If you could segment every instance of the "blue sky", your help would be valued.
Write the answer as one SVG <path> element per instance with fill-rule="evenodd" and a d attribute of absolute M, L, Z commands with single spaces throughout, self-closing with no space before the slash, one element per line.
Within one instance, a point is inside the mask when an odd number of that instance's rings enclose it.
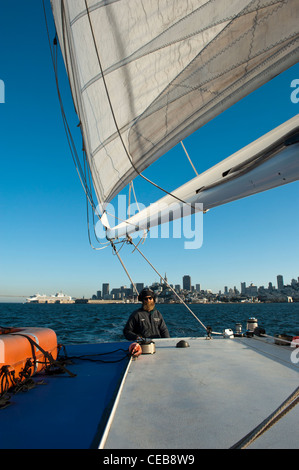
<path fill-rule="evenodd" d="M 0 78 L 5 84 L 5 103 L 0 104 L 1 156 L 0 189 L 0 301 L 22 299 L 3 297 L 11 295 L 31 295 L 37 292 L 51 294 L 61 290 L 76 297 L 88 297 L 100 289 L 103 282 L 109 282 L 111 287 L 131 284 L 119 262 L 110 249 L 95 251 L 90 247 L 87 234 L 85 197 L 70 154 L 61 118 L 44 22 L 41 0 L 19 1 L 1 4 L 0 31 L 1 37 Z M 299 276 L 298 212 L 299 194 L 299 181 L 291 184 L 214 209 L 203 216 L 203 246 L 196 250 L 185 250 L 183 239 L 148 239 L 140 248 L 160 273 L 167 274 L 169 282 L 182 285 L 182 275 L 191 274 L 192 284 L 200 283 L 203 289 L 223 290 L 224 286 L 240 288 L 240 282 L 267 286 L 269 281 L 276 283 L 276 274 L 282 274 L 286 283 Z M 296 65 L 185 140 L 185 145 L 198 171 L 203 171 L 291 117 L 299 113 L 299 104 L 291 101 L 291 82 L 299 77 L 299 66 Z M 193 177 L 194 173 L 179 145 L 146 171 L 145 175 L 170 191 Z M 124 246 L 120 253 L 134 281 L 147 284 L 159 278 L 141 257 L 128 246 Z M 134 186 L 138 197 L 145 205 L 164 195 L 138 179 Z M 62 90 L 69 122 L 77 138 L 79 152 L 81 147 L 76 118 L 67 86 Z"/>

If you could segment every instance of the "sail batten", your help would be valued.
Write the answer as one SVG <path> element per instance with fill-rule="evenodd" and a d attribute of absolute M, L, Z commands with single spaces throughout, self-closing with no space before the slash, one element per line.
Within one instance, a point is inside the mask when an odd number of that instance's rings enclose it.
<path fill-rule="evenodd" d="M 299 0 L 266 0 L 262 2 L 249 0 L 190 0 L 186 3 L 179 0 L 121 0 L 117 1 L 79 0 L 51 0 L 56 27 L 84 140 L 84 145 L 89 162 L 96 194 L 101 206 L 110 201 L 134 178 L 183 139 L 236 102 L 297 62 L 299 57 Z"/>

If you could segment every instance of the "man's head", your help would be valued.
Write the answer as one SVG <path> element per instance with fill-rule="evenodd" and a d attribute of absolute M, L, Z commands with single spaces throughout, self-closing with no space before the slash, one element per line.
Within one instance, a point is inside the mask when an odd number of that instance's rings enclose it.
<path fill-rule="evenodd" d="M 140 293 L 137 299 L 143 303 L 143 309 L 147 311 L 149 311 L 153 310 L 155 306 L 155 302 L 156 298 L 154 293 L 152 290 L 148 289 L 143 289 Z"/>

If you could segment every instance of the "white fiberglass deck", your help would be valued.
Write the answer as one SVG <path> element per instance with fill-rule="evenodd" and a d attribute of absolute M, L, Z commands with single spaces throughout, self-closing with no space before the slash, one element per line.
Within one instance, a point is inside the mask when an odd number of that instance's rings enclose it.
<path fill-rule="evenodd" d="M 190 348 L 175 348 L 179 338 L 161 339 L 155 340 L 156 353 L 152 355 L 143 355 L 131 362 L 107 438 L 101 443 L 101 447 L 107 449 L 190 449 L 229 448 L 251 431 L 273 412 L 298 386 L 298 377 L 299 367 L 291 362 L 290 356 L 293 349 L 272 344 L 268 344 L 258 338 L 243 338 L 225 339 L 218 337 L 209 340 L 202 338 L 185 338 L 190 344 Z M 298 428 L 299 404 L 269 430 L 250 446 L 250 448 L 299 448 L 299 433 Z"/>

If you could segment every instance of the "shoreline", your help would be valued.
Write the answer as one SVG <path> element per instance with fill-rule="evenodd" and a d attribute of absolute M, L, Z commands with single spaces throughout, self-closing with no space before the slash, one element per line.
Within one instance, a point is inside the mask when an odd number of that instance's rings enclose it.
<path fill-rule="evenodd" d="M 92 305 L 111 304 L 134 305 L 141 305 L 141 302 L 137 301 L 135 302 L 115 299 L 109 300 L 77 299 L 76 300 L 66 301 L 42 302 L 44 301 L 28 302 L 12 302 L 4 301 L 0 302 L 4 304 L 11 303 L 24 304 L 28 305 L 30 304 L 34 305 L 38 304 L 51 305 L 59 305 L 57 304 L 66 305 L 85 305 L 89 304 Z M 294 302 L 282 301 L 260 301 L 256 302 L 246 301 L 227 301 L 223 302 L 219 301 L 210 301 L 206 302 L 185 302 L 189 305 L 199 305 L 236 304 L 249 304 L 253 305 L 262 304 L 275 304 L 288 303 L 286 304 L 295 303 L 299 303 L 295 301 Z M 178 305 L 183 303 L 181 302 L 177 302 L 157 302 L 156 305 Z"/>

